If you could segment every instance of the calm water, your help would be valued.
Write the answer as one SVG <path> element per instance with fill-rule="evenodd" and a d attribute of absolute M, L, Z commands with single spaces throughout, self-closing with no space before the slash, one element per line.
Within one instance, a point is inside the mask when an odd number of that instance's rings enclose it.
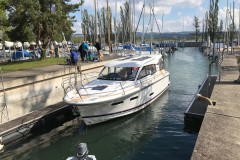
<path fill-rule="evenodd" d="M 51 131 L 43 135 L 37 137 L 22 144 L 0 156 L 0 159 L 39 160 L 64 160 L 69 156 L 76 154 L 76 144 L 86 141 L 90 154 L 94 154 L 98 160 L 186 160 L 190 159 L 196 140 L 197 134 L 190 134 L 184 131 L 184 112 L 187 108 L 202 81 L 206 78 L 209 63 L 207 57 L 198 52 L 198 48 L 185 48 L 177 51 L 165 59 L 166 70 L 170 71 L 171 76 L 170 78 L 171 82 L 169 90 L 160 98 L 144 110 L 133 115 L 110 121 L 106 123 L 86 128 L 77 121 L 71 122 Z"/>

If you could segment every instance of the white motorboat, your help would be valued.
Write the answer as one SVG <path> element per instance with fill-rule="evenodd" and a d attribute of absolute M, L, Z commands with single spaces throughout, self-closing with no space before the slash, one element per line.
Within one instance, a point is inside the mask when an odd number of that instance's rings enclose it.
<path fill-rule="evenodd" d="M 170 82 L 169 76 L 170 76 L 169 72 L 163 68 L 163 60 L 161 55 L 156 55 L 141 55 L 131 56 L 113 60 L 106 64 L 100 73 L 97 79 L 90 82 L 83 86 L 75 88 L 67 93 L 64 97 L 64 101 L 69 104 L 75 106 L 78 110 L 86 125 L 90 125 L 95 124 L 123 116 L 128 115 L 143 109 L 159 97 L 168 89 Z"/>

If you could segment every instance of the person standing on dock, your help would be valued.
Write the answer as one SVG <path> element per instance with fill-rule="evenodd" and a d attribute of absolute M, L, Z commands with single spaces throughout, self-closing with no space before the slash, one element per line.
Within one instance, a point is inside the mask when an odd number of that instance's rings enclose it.
<path fill-rule="evenodd" d="M 70 56 L 71 64 L 73 65 L 77 65 L 78 59 L 78 55 L 76 51 L 72 49 L 70 51 Z"/>
<path fill-rule="evenodd" d="M 100 51 L 101 51 L 101 45 L 96 39 L 95 46 L 96 50 L 97 49 L 98 60 L 101 61 L 103 60 L 103 56 Z"/>
<path fill-rule="evenodd" d="M 79 47 L 78 50 L 80 54 L 81 60 L 84 61 L 84 55 L 83 50 L 83 46 L 84 40 Z"/>
<path fill-rule="evenodd" d="M 89 45 L 87 41 L 84 41 L 82 45 L 82 53 L 83 51 L 82 56 L 82 61 L 84 62 L 86 60 L 88 61 L 88 55 L 89 49 Z M 86 59 L 85 59 L 85 58 L 86 58 Z"/>

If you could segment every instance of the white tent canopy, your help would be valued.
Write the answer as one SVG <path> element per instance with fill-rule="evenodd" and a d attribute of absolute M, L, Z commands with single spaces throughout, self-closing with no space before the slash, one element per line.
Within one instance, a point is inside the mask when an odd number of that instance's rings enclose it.
<path fill-rule="evenodd" d="M 30 45 L 36 45 L 36 42 L 32 41 L 31 40 Z"/>
<path fill-rule="evenodd" d="M 68 44 L 67 43 L 67 41 L 63 40 L 62 43 L 64 45 Z"/>
<path fill-rule="evenodd" d="M 14 44 L 16 48 L 20 48 L 23 47 L 22 43 L 21 42 L 17 42 Z"/>
<path fill-rule="evenodd" d="M 29 48 L 30 47 L 30 43 L 28 42 L 24 42 L 23 44 L 24 48 Z"/>
<path fill-rule="evenodd" d="M 6 41 L 5 40 L 5 45 L 6 47 L 10 47 L 14 46 L 14 42 Z"/>

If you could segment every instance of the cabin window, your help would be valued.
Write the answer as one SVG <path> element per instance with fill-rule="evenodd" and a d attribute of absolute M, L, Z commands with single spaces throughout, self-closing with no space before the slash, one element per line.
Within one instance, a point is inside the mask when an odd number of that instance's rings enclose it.
<path fill-rule="evenodd" d="M 135 78 L 137 74 L 139 68 L 137 67 L 138 68 L 132 67 L 104 67 L 104 68 L 99 75 L 98 79 L 111 80 L 122 81 L 126 81 L 128 80 L 133 81 Z"/>
<path fill-rule="evenodd" d="M 151 75 L 155 73 L 156 73 L 156 66 L 153 64 L 143 67 L 139 74 L 138 79 L 144 78 L 145 77 L 149 75 Z"/>

